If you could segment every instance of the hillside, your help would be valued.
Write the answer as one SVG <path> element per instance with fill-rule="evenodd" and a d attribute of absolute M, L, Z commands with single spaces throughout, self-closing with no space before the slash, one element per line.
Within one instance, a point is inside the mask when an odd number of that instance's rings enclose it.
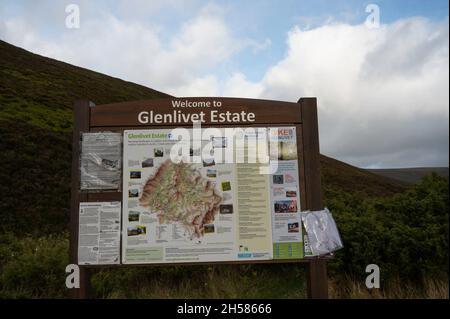
<path fill-rule="evenodd" d="M 168 97 L 169 95 L 142 86 L 37 55 L 0 41 L 0 148 L 2 152 L 0 159 L 0 191 L 1 195 L 0 208 L 0 227 L 5 230 L 24 231 L 39 234 L 60 232 L 67 224 L 69 215 L 72 109 L 74 99 L 88 98 L 98 104 L 111 102 Z"/>
<path fill-rule="evenodd" d="M 396 180 L 410 184 L 414 184 L 420 181 L 423 177 L 432 173 L 435 173 L 440 176 L 448 179 L 449 175 L 449 167 L 418 167 L 416 168 L 406 168 L 384 169 L 368 169 L 370 172 Z"/>
<path fill-rule="evenodd" d="M 378 175 L 366 170 L 355 167 L 345 163 L 323 155 L 321 156 L 322 183 L 325 188 L 337 188 L 347 192 L 361 192 L 366 194 L 369 196 L 389 196 L 403 191 L 408 185 L 388 177 Z"/>
<path fill-rule="evenodd" d="M 0 210 L 0 229 L 18 233 L 25 232 L 34 234 L 59 233 L 66 228 L 69 214 L 69 193 L 70 185 L 72 104 L 75 99 L 87 98 L 98 104 L 132 100 L 168 97 L 168 95 L 145 87 L 34 54 L 0 41 L 0 146 L 2 153 L 0 160 L 0 191 L 1 195 Z M 404 190 L 403 184 L 324 156 L 321 158 L 324 188 L 336 188 L 348 192 L 362 192 L 372 196 L 388 196 Z"/>

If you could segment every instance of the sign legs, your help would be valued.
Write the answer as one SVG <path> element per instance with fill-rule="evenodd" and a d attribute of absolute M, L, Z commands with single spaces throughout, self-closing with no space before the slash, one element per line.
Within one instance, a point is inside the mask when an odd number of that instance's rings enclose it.
<path fill-rule="evenodd" d="M 307 288 L 308 298 L 317 299 L 328 299 L 328 289 L 327 268 L 326 261 L 322 259 L 314 259 L 309 262 L 307 268 L 308 273 L 307 276 Z"/>
<path fill-rule="evenodd" d="M 79 272 L 79 288 L 75 289 L 73 289 L 73 297 L 76 299 L 88 299 L 92 298 L 91 276 L 92 272 L 92 271 L 82 266 L 81 265 Z"/>

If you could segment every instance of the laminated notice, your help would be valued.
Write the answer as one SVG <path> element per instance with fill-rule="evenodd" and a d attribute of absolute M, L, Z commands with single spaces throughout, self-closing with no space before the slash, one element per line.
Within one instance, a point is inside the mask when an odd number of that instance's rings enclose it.
<path fill-rule="evenodd" d="M 318 211 L 308 211 L 302 212 L 302 220 L 307 234 L 308 242 L 312 255 L 321 255 L 330 253 L 343 247 L 343 245 L 337 227 L 330 211 L 326 207 L 324 210 Z"/>
<path fill-rule="evenodd" d="M 121 202 L 81 202 L 79 210 L 79 230 L 78 253 L 78 264 L 83 265 L 106 264 L 120 264 L 120 228 Z"/>
<path fill-rule="evenodd" d="M 80 168 L 80 190 L 114 190 L 119 189 L 121 178 L 121 145 L 122 137 L 120 133 L 104 132 L 98 133 L 82 133 Z"/>

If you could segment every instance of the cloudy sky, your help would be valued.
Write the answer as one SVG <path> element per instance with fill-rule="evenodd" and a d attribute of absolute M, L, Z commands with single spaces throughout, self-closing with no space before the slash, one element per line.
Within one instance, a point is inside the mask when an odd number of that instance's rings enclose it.
<path fill-rule="evenodd" d="M 251 1 L 107 0 L 35 1 L 1 0 L 0 5 L 0 39 L 39 54 L 135 82 L 178 96 L 232 96 L 284 100 L 295 102 L 302 96 L 318 97 L 321 147 L 322 153 L 360 167 L 392 167 L 449 166 L 449 35 L 448 0 L 429 0 L 331 1 L 319 0 L 274 1 L 260 0 Z M 67 28 L 68 4 L 77 4 L 80 11 L 80 28 Z M 376 15 L 379 11 L 379 25 Z"/>

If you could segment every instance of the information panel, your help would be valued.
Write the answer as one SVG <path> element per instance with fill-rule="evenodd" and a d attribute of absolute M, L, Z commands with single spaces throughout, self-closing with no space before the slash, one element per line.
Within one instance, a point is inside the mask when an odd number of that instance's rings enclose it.
<path fill-rule="evenodd" d="M 225 261 L 244 260 L 298 259 L 303 257 L 302 229 L 300 215 L 300 188 L 298 169 L 296 127 L 256 127 L 252 128 L 217 128 L 198 134 L 192 129 L 177 132 L 169 129 L 135 130 L 124 130 L 122 233 L 122 264 Z M 182 132 L 187 133 L 187 139 L 181 139 Z"/>
<path fill-rule="evenodd" d="M 81 202 L 79 209 L 79 232 L 78 263 L 81 265 L 107 264 L 120 264 L 120 217 L 121 207 L 120 202 Z"/>

